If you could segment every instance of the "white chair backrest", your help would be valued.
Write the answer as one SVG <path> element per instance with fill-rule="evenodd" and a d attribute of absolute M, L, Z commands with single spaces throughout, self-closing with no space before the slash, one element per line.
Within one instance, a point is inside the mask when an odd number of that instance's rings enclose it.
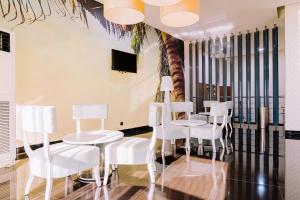
<path fill-rule="evenodd" d="M 234 102 L 232 101 L 226 101 L 227 106 L 227 110 L 228 109 L 230 114 L 228 116 L 231 118 L 233 116 L 233 112 Z"/>
<path fill-rule="evenodd" d="M 56 128 L 55 107 L 51 106 L 22 106 L 21 108 L 22 124 L 22 130 L 26 132 L 41 134 L 50 134 L 54 132 L 55 132 Z"/>
<path fill-rule="evenodd" d="M 207 109 L 211 107 L 215 104 L 220 102 L 217 101 L 204 101 L 203 103 L 204 111 L 206 112 L 209 110 Z"/>
<path fill-rule="evenodd" d="M 211 108 L 210 112 L 210 116 L 213 116 L 214 118 L 214 127 L 218 126 L 217 125 L 218 120 L 216 119 L 219 117 L 223 117 L 221 128 L 222 126 L 222 129 L 225 125 L 227 119 L 228 113 L 227 105 L 226 102 L 222 102 L 224 103 L 217 103 L 213 104 L 213 106 Z"/>
<path fill-rule="evenodd" d="M 151 103 L 149 107 L 148 122 L 149 126 L 153 127 L 153 131 L 151 139 L 150 147 L 150 150 L 153 150 L 155 148 L 156 140 L 157 129 L 162 125 L 163 121 L 163 115 L 162 117 L 164 110 L 164 104 L 162 103 Z"/>
<path fill-rule="evenodd" d="M 77 128 L 77 133 L 81 132 L 80 121 L 80 120 L 85 119 L 101 119 L 101 130 L 105 129 L 104 128 L 104 120 L 107 119 L 108 113 L 108 105 L 106 104 L 82 104 L 80 105 L 73 105 L 73 119 L 76 120 Z"/>
<path fill-rule="evenodd" d="M 187 115 L 189 120 L 191 116 L 191 114 L 193 111 L 193 102 L 171 102 L 171 111 L 173 114 L 173 120 L 177 119 L 176 118 L 176 113 L 185 112 Z"/>
<path fill-rule="evenodd" d="M 44 154 L 46 162 L 49 163 L 50 161 L 50 152 L 49 147 L 48 134 L 55 132 L 56 128 L 56 112 L 55 107 L 51 106 L 33 106 L 29 105 L 27 106 L 21 106 L 22 129 L 24 146 L 26 152 L 29 158 L 31 157 L 33 153 L 29 143 L 28 142 L 27 133 L 34 133 L 43 134 L 44 136 Z"/>
<path fill-rule="evenodd" d="M 148 124 L 151 127 L 156 127 L 161 125 L 162 123 L 162 111 L 163 103 L 151 103 L 149 107 Z"/>

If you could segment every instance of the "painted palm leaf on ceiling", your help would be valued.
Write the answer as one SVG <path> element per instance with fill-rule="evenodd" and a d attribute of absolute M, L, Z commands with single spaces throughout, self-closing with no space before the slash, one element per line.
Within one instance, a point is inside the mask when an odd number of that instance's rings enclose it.
<path fill-rule="evenodd" d="M 113 34 L 118 38 L 123 38 L 127 36 L 131 36 L 131 47 L 137 55 L 139 54 L 145 41 L 147 41 L 147 36 L 148 30 L 152 28 L 144 23 L 141 23 L 133 25 L 120 25 L 109 22 L 104 18 L 103 11 L 103 4 L 100 3 L 94 0 L 0 0 L 0 13 L 1 17 L 15 24 L 15 27 L 27 24 L 36 23 L 45 20 L 50 16 L 54 14 L 57 14 L 63 17 L 68 17 L 74 20 L 79 20 L 86 24 L 89 28 L 87 13 L 90 13 L 106 30 L 109 34 Z M 183 65 L 183 42 L 159 30 L 155 29 L 155 31 L 159 39 L 161 54 L 159 67 L 161 76 L 171 75 L 174 85 L 174 89 L 173 94 L 176 101 L 184 101 L 185 99 Z M 156 98 L 157 101 L 162 101 L 162 96 L 158 87 Z"/>

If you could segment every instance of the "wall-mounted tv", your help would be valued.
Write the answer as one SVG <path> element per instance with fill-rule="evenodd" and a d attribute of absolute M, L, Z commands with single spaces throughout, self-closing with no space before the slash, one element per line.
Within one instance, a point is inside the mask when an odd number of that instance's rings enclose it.
<path fill-rule="evenodd" d="M 112 70 L 120 71 L 122 72 L 126 72 L 137 73 L 137 57 L 136 55 L 112 49 Z"/>

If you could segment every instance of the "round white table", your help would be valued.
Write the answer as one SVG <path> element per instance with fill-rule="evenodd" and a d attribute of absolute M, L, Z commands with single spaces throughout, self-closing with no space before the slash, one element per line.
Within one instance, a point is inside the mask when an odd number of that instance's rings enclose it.
<path fill-rule="evenodd" d="M 175 121 L 171 121 L 170 124 L 174 125 L 183 126 L 189 126 L 187 127 L 194 126 L 201 126 L 207 124 L 207 122 L 202 120 L 173 120 Z"/>
<path fill-rule="evenodd" d="M 199 112 L 199 113 L 195 115 L 198 116 L 196 115 L 200 116 L 205 116 L 207 120 L 207 122 L 209 122 L 210 112 Z"/>
<path fill-rule="evenodd" d="M 67 135 L 63 138 L 63 142 L 70 144 L 77 145 L 98 145 L 100 152 L 100 157 L 102 158 L 100 161 L 100 175 L 104 176 L 104 156 L 102 155 L 104 151 L 103 145 L 123 138 L 124 137 L 124 133 L 120 131 L 110 130 L 100 130 L 98 131 L 91 131 L 76 133 L 72 133 Z M 83 182 L 88 182 L 95 181 L 94 177 L 93 177 L 91 172 L 89 170 L 89 173 L 79 174 L 78 179 Z"/>
<path fill-rule="evenodd" d="M 119 131 L 109 130 L 101 130 L 97 131 L 93 131 L 77 133 L 74 133 L 66 135 L 63 139 L 63 142 L 71 144 L 82 145 L 94 145 L 107 143 L 115 141 L 120 139 L 124 137 L 124 136 L 123 132 Z"/>

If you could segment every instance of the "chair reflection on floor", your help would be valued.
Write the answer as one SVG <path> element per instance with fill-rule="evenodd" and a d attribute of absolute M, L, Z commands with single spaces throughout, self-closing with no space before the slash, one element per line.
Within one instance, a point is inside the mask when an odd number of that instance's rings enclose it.
<path fill-rule="evenodd" d="M 204 199 L 224 199 L 226 194 L 225 195 L 226 185 L 226 179 L 228 167 L 227 163 L 216 161 L 217 154 L 213 153 L 212 161 L 210 160 L 194 157 L 190 157 L 188 162 L 183 156 L 177 160 L 171 165 L 169 167 L 162 171 L 161 177 L 158 179 L 157 183 L 161 185 L 162 191 L 164 191 L 169 195 L 173 196 L 183 194 L 190 196 L 191 198 L 196 197 L 200 197 Z M 207 192 L 207 188 L 209 188 L 209 192 Z M 223 149 L 223 155 L 225 150 Z"/>
<path fill-rule="evenodd" d="M 111 199 L 109 197 L 109 193 L 107 187 L 108 186 L 105 186 L 101 187 L 97 187 L 94 198 L 94 200 L 98 200 L 102 199 L 107 200 Z M 103 189 L 103 196 L 102 194 L 101 190 L 102 191 Z M 104 198 L 101 198 L 102 197 Z"/>

